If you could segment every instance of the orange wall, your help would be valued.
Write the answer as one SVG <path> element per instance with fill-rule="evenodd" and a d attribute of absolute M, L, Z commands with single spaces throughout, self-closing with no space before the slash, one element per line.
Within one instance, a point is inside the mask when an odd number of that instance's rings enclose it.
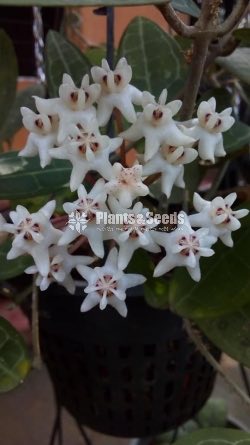
<path fill-rule="evenodd" d="M 138 7 L 115 7 L 115 43 L 117 47 L 117 45 L 125 28 L 132 19 L 137 16 L 143 16 L 155 21 L 165 30 L 168 31 L 168 27 L 160 12 L 153 6 L 140 6 Z M 96 8 L 87 7 L 81 8 L 82 22 L 82 29 L 83 35 L 89 45 L 97 45 L 101 43 L 105 43 L 106 39 L 106 17 L 93 14 L 93 10 Z"/>

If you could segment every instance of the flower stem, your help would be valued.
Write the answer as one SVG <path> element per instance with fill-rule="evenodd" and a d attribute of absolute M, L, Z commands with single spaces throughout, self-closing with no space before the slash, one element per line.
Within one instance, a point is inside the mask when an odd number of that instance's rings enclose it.
<path fill-rule="evenodd" d="M 143 183 L 148 186 L 149 185 L 150 185 L 156 181 L 161 177 L 161 173 L 156 173 L 154 174 L 153 174 L 149 176 L 145 179 Z"/>
<path fill-rule="evenodd" d="M 122 116 L 121 112 L 117 109 L 114 110 L 114 115 L 117 126 L 118 133 L 121 133 L 123 130 Z M 120 157 L 122 165 L 125 167 L 127 166 L 126 159 L 126 147 L 124 139 L 120 148 Z"/>
<path fill-rule="evenodd" d="M 250 399 L 244 391 L 227 375 L 221 365 L 215 359 L 209 351 L 203 342 L 199 334 L 195 330 L 192 326 L 191 322 L 187 318 L 184 322 L 185 329 L 190 338 L 196 346 L 199 351 L 213 368 L 221 375 L 228 384 L 246 404 L 250 407 Z"/>
<path fill-rule="evenodd" d="M 87 243 L 87 240 L 85 236 L 82 235 L 78 238 L 77 238 L 76 242 L 70 246 L 68 251 L 69 251 L 70 254 L 74 253 L 76 250 L 84 244 Z"/>
<path fill-rule="evenodd" d="M 38 302 L 38 290 L 36 284 L 36 280 L 37 276 L 35 273 L 33 277 L 32 290 L 32 333 L 33 355 L 33 367 L 37 369 L 41 369 L 41 353 L 40 349 L 39 332 L 39 323 Z"/>

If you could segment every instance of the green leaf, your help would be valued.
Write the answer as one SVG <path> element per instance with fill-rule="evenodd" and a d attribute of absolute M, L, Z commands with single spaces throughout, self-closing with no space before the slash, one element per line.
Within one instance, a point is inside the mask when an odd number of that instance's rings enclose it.
<path fill-rule="evenodd" d="M 212 320 L 199 320 L 198 324 L 201 329 L 216 346 L 234 359 L 248 367 L 250 367 L 250 305 L 247 305 L 228 315 L 222 316 Z"/>
<path fill-rule="evenodd" d="M 178 445 L 237 445 L 250 445 L 250 434 L 245 432 L 233 429 L 215 428 L 205 428 L 185 436 L 173 444 Z"/>
<path fill-rule="evenodd" d="M 228 154 L 232 154 L 236 151 L 245 147 L 249 148 L 250 134 L 250 126 L 242 122 L 238 121 L 236 121 L 232 128 L 223 134 L 224 145 L 226 150 Z"/>
<path fill-rule="evenodd" d="M 192 48 L 193 43 L 193 39 L 185 37 L 179 35 L 175 35 L 174 37 L 176 41 L 180 47 L 182 51 L 186 51 Z"/>
<path fill-rule="evenodd" d="M 30 367 L 30 363 L 27 348 L 22 337 L 11 325 L 8 321 L 1 317 L 0 318 L 0 394 L 9 391 L 22 383 L 29 371 Z"/>
<path fill-rule="evenodd" d="M 51 199 L 51 193 L 49 194 L 40 196 L 36 196 L 28 198 L 23 198 L 20 202 L 20 199 L 15 200 L 11 200 L 11 209 L 15 210 L 17 205 L 21 204 L 28 209 L 30 213 L 34 213 L 38 211 L 42 207 Z M 77 192 L 71 192 L 68 185 L 61 187 L 60 190 L 56 191 L 56 204 L 55 213 L 60 214 L 64 214 L 63 204 L 66 202 L 71 202 L 77 199 Z M 87 190 L 89 190 L 85 180 L 85 186 Z"/>
<path fill-rule="evenodd" d="M 178 44 L 173 37 L 163 31 L 157 24 L 150 20 L 143 17 L 138 17 L 130 22 L 123 35 L 118 50 L 118 58 L 125 56 L 132 67 L 133 71 L 133 84 L 141 90 L 147 90 L 158 97 L 163 88 L 168 88 L 169 91 L 168 100 L 173 99 L 183 86 L 185 81 L 188 69 L 182 53 Z"/>
<path fill-rule="evenodd" d="M 226 403 L 223 399 L 219 399 L 211 398 L 199 412 L 196 416 L 196 419 L 199 425 L 204 428 L 212 427 L 221 428 L 226 426 L 227 422 L 227 416 L 228 412 L 227 408 Z"/>
<path fill-rule="evenodd" d="M 85 55 L 89 61 L 91 65 L 96 66 L 94 65 L 99 65 L 100 67 L 103 58 L 106 58 L 106 48 L 102 46 L 98 47 L 95 47 L 89 48 L 85 51 Z"/>
<path fill-rule="evenodd" d="M 216 111 L 219 112 L 223 111 L 224 109 L 232 106 L 232 99 L 233 99 L 232 95 L 229 91 L 224 88 L 220 87 L 222 88 L 213 88 L 206 91 L 199 99 L 197 105 L 197 109 L 201 101 L 206 101 L 212 97 L 215 97 L 216 101 Z"/>
<path fill-rule="evenodd" d="M 155 308 L 164 308 L 168 307 L 169 285 L 169 280 L 162 278 L 153 278 L 154 265 L 151 258 L 148 253 L 141 249 L 135 250 L 135 252 L 127 268 L 126 273 L 138 273 L 143 275 L 148 279 L 144 284 L 144 295 L 146 300 L 149 305 Z"/>
<path fill-rule="evenodd" d="M 244 227 L 233 233 L 234 243 L 234 248 L 229 248 L 223 245 L 220 241 L 214 246 L 215 254 L 209 258 L 201 258 L 201 281 L 197 283 L 191 279 L 185 268 L 176 268 L 170 290 L 170 305 L 173 310 L 182 316 L 195 319 L 215 318 L 225 314 L 229 314 L 240 308 L 250 301 L 250 285 L 249 262 L 248 254 L 250 250 L 250 226 L 249 228 L 250 216 L 245 218 Z"/>
<path fill-rule="evenodd" d="M 124 0 L 0 0 L 0 5 L 19 6 L 58 6 L 62 7 L 71 6 L 119 6 L 142 5 L 152 4 L 152 0 L 126 0 L 126 4 L 124 4 Z M 173 0 L 172 3 L 173 7 L 177 10 L 194 16 L 195 17 L 199 17 L 199 9 L 193 1 L 194 0 Z M 166 0 L 154 0 L 153 4 L 160 4 L 165 3 Z"/>
<path fill-rule="evenodd" d="M 232 75 L 250 85 L 250 48 L 237 48 L 232 54 L 226 57 L 219 57 L 216 59 L 216 63 L 231 73 Z"/>
<path fill-rule="evenodd" d="M 6 141 L 10 140 L 19 129 L 23 127 L 22 121 L 22 117 L 20 111 L 21 106 L 27 107 L 35 111 L 35 105 L 34 100 L 31 96 L 36 95 L 41 97 L 45 97 L 45 89 L 43 85 L 34 85 L 22 90 L 17 92 L 17 94 L 8 116 L 8 117 L 3 126 L 0 130 L 0 141 Z"/>
<path fill-rule="evenodd" d="M 26 268 L 30 266 L 33 262 L 32 258 L 28 255 L 24 255 L 17 258 L 13 260 L 7 260 L 6 256 L 9 251 L 11 248 L 12 241 L 8 239 L 7 241 L 0 245 L 0 260 L 1 264 L 0 273 L 0 281 L 8 280 L 9 279 L 13 278 L 22 274 Z"/>
<path fill-rule="evenodd" d="M 21 199 L 53 193 L 59 189 L 64 185 L 68 183 L 70 175 L 72 169 L 71 165 L 68 161 L 54 160 L 52 162 L 49 166 L 44 169 L 40 168 L 39 157 L 29 158 L 18 157 L 17 152 L 9 152 L 0 155 L 0 199 Z"/>
<path fill-rule="evenodd" d="M 227 410 L 225 401 L 222 399 L 210 398 L 207 402 L 203 408 L 196 414 L 195 419 L 189 420 L 183 424 L 178 428 L 177 439 L 184 437 L 188 437 L 188 434 L 192 433 L 203 428 L 215 427 L 216 428 L 222 428 L 226 426 L 227 422 Z M 172 440 L 175 430 L 173 430 L 156 437 L 155 441 L 155 445 L 169 445 L 173 443 Z"/>
<path fill-rule="evenodd" d="M 164 309 L 168 308 L 169 306 L 169 296 L 170 280 L 168 279 L 169 280 L 162 278 L 153 278 L 151 273 L 150 279 L 148 278 L 144 285 L 144 294 L 146 302 L 151 306 L 155 308 Z"/>
<path fill-rule="evenodd" d="M 234 37 L 238 40 L 240 41 L 242 46 L 250 46 L 250 28 L 239 28 L 241 29 L 236 29 L 233 33 Z"/>
<path fill-rule="evenodd" d="M 46 72 L 49 94 L 52 98 L 58 96 L 58 89 L 62 81 L 62 77 L 64 73 L 69 74 L 73 79 L 75 83 L 79 86 L 83 76 L 89 74 L 91 65 L 85 55 L 81 53 L 81 51 L 67 40 L 58 32 L 50 30 L 46 38 L 45 53 Z"/>
<path fill-rule="evenodd" d="M 0 30 L 0 58 L 1 62 L 0 77 L 0 117 L 1 115 L 0 124 L 0 128 L 2 127 L 9 113 L 11 107 L 15 98 L 16 92 L 16 85 L 18 73 L 18 69 L 16 56 L 15 52 L 14 47 L 11 40 L 6 33 L 2 30 Z"/>
<path fill-rule="evenodd" d="M 193 193 L 197 190 L 199 183 L 200 185 L 201 180 L 204 175 L 204 166 L 201 166 L 198 159 L 195 159 L 194 161 L 189 164 L 185 165 L 184 174 L 185 181 L 186 187 L 189 193 L 189 199 L 192 199 Z M 183 192 L 182 195 L 183 197 Z"/>
<path fill-rule="evenodd" d="M 195 17 L 199 17 L 200 14 L 200 10 L 193 0 L 173 0 L 172 3 L 172 5 L 176 10 L 192 16 Z"/>

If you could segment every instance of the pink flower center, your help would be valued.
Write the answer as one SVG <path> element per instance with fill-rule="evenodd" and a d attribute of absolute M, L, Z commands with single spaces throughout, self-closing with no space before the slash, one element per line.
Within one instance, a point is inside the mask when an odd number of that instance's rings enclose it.
<path fill-rule="evenodd" d="M 231 216 L 234 216 L 234 214 L 231 208 L 231 207 L 228 206 L 228 204 L 225 204 L 225 207 L 218 207 L 215 212 L 216 217 L 217 216 L 224 215 L 224 220 L 221 224 L 229 223 L 231 220 Z"/>
<path fill-rule="evenodd" d="M 83 198 L 78 201 L 78 206 L 77 210 L 79 213 L 83 213 L 85 214 L 88 221 L 89 222 L 91 222 L 95 220 L 96 218 L 96 212 L 99 211 L 99 203 L 90 198 Z"/>
<path fill-rule="evenodd" d="M 198 238 L 194 235 L 188 235 L 190 236 L 185 236 L 181 237 L 179 241 L 179 245 L 183 247 L 180 253 L 181 255 L 185 256 L 189 256 L 190 252 L 192 252 L 196 255 L 199 251 L 199 248 L 200 246 Z"/>
<path fill-rule="evenodd" d="M 114 279 L 112 275 L 104 275 L 104 276 L 98 279 L 96 283 L 97 291 L 101 297 L 105 292 L 107 297 L 111 297 L 114 293 L 112 291 L 117 289 L 117 281 L 115 280 Z"/>
<path fill-rule="evenodd" d="M 23 237 L 24 239 L 29 241 L 33 240 L 32 232 L 39 233 L 41 230 L 41 228 L 39 224 L 32 221 L 32 218 L 27 217 L 27 218 L 20 222 L 18 225 L 16 230 L 17 234 L 23 233 Z"/>

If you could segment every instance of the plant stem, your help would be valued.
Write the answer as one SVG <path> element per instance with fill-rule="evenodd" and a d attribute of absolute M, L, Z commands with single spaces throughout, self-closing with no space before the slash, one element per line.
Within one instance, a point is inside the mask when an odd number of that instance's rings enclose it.
<path fill-rule="evenodd" d="M 122 116 L 121 112 L 117 109 L 114 110 L 114 115 L 117 126 L 118 133 L 120 133 L 123 131 Z M 126 147 L 124 139 L 120 148 L 120 157 L 122 165 L 125 167 L 127 166 L 126 161 Z"/>
<path fill-rule="evenodd" d="M 143 183 L 146 185 L 150 185 L 156 181 L 161 177 L 161 173 L 157 173 L 153 174 L 149 176 L 145 179 Z"/>
<path fill-rule="evenodd" d="M 68 252 L 71 254 L 75 252 L 77 250 L 84 244 L 87 243 L 87 238 L 85 236 L 81 235 L 80 236 L 76 241 L 76 242 L 69 247 Z"/>
<path fill-rule="evenodd" d="M 41 353 L 40 349 L 39 332 L 39 323 L 38 302 L 38 290 L 36 284 L 36 280 L 37 276 L 35 273 L 33 277 L 32 292 L 32 333 L 33 355 L 33 367 L 37 369 L 41 369 Z"/>
<path fill-rule="evenodd" d="M 113 163 L 118 162 L 121 160 L 121 155 L 116 153 L 112 153 L 110 157 L 110 161 Z M 125 152 L 124 154 L 128 153 L 130 151 L 135 148 L 135 143 L 133 143 L 135 142 L 131 143 L 124 148 L 124 152 Z"/>
<path fill-rule="evenodd" d="M 178 16 L 170 3 L 170 1 L 167 1 L 166 4 L 156 6 L 172 29 L 178 34 L 185 37 L 192 37 L 195 31 L 195 27 L 186 25 Z"/>
<path fill-rule="evenodd" d="M 192 118 L 193 113 L 201 81 L 208 52 L 209 43 L 211 38 L 209 34 L 204 34 L 195 38 L 194 43 L 193 50 L 192 63 L 191 63 L 189 76 L 185 87 L 183 103 L 181 114 L 181 120 L 187 120 Z"/>
<path fill-rule="evenodd" d="M 196 346 L 199 351 L 213 368 L 220 374 L 229 385 L 246 404 L 250 407 L 250 399 L 240 387 L 227 375 L 221 365 L 215 359 L 209 351 L 203 342 L 199 334 L 194 330 L 190 321 L 186 319 L 184 323 L 185 328 L 190 338 Z"/>

